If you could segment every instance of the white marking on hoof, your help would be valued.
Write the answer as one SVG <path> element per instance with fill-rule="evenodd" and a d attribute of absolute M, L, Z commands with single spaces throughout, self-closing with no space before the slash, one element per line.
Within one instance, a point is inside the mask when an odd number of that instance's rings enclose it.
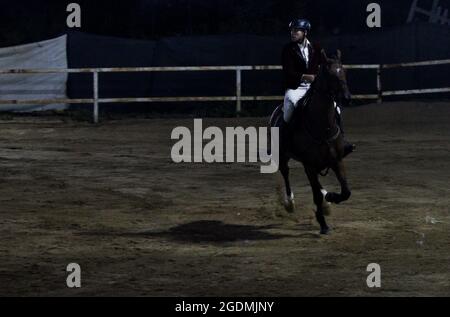
<path fill-rule="evenodd" d="M 294 200 L 294 195 L 292 191 L 291 194 L 289 198 L 287 199 Z"/>
<path fill-rule="evenodd" d="M 331 203 L 326 200 L 326 198 L 325 198 L 328 192 L 324 189 L 321 189 L 321 192 L 323 196 L 323 202 L 322 206 L 323 214 L 327 216 L 329 216 L 331 213 Z"/>
<path fill-rule="evenodd" d="M 285 209 L 290 213 L 294 212 L 295 205 L 294 200 L 294 195 L 291 191 L 291 195 L 289 196 L 286 195 L 285 202 Z"/>
<path fill-rule="evenodd" d="M 293 195 L 292 191 L 290 196 L 285 195 L 285 200 L 286 204 L 290 204 L 289 203 L 294 201 L 294 193 Z"/>

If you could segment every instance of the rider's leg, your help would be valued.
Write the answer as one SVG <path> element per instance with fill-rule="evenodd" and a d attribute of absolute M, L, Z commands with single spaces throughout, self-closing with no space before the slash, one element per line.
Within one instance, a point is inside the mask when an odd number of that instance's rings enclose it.
<path fill-rule="evenodd" d="M 285 99 L 283 109 L 283 118 L 285 123 L 287 123 L 291 120 L 295 107 L 291 100 L 290 99 L 285 97 Z"/>
<path fill-rule="evenodd" d="M 287 127 L 287 123 L 291 120 L 295 107 L 291 100 L 290 95 L 287 90 L 284 100 L 282 114 L 277 123 L 278 128 L 279 126 L 279 138 L 280 142 L 286 142 L 287 138 L 286 139 L 287 134 L 286 131 Z"/>
<path fill-rule="evenodd" d="M 340 129 L 342 134 L 344 135 L 344 131 L 342 121 L 341 110 L 339 106 L 335 103 L 336 116 L 336 120 L 338 125 Z"/>
<path fill-rule="evenodd" d="M 289 123 L 291 119 L 295 109 L 296 102 L 298 101 L 297 97 L 298 93 L 298 91 L 293 89 L 288 89 L 285 94 L 284 100 L 283 111 L 283 116 L 285 123 Z"/>
<path fill-rule="evenodd" d="M 303 85 L 295 89 L 288 89 L 285 94 L 283 110 L 284 114 L 284 119 L 287 124 L 292 118 L 295 109 L 298 105 L 298 103 L 300 100 L 306 93 L 309 88 L 309 85 Z"/>

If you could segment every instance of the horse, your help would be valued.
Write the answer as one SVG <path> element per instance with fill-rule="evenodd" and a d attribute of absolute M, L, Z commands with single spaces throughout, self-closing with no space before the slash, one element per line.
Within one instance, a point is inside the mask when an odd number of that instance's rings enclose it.
<path fill-rule="evenodd" d="M 315 214 L 320 227 L 320 234 L 328 234 L 330 229 L 325 221 L 325 214 L 328 210 L 328 203 L 338 204 L 349 199 L 352 194 L 348 184 L 343 159 L 345 155 L 343 134 L 337 122 L 335 103 L 337 101 L 344 106 L 349 104 L 351 97 L 347 83 L 345 70 L 341 61 L 342 55 L 339 49 L 333 58 L 329 58 L 323 49 L 321 55 L 321 61 L 318 73 L 311 85 L 309 90 L 296 106 L 291 121 L 281 124 L 279 146 L 279 170 L 284 180 L 285 188 L 285 207 L 288 212 L 294 212 L 294 196 L 290 186 L 288 162 L 292 159 L 301 162 L 312 189 L 314 201 L 317 209 Z M 324 176 L 321 172 L 325 170 L 328 174 L 329 168 L 333 170 L 341 187 L 341 193 L 327 192 L 319 182 L 319 174 Z M 283 118 L 282 105 L 279 105 L 273 113 L 269 122 L 270 127 L 280 127 L 280 123 Z"/>

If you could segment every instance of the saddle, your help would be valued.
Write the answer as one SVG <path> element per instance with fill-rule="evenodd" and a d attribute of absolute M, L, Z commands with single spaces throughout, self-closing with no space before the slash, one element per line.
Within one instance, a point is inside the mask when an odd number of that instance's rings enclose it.
<path fill-rule="evenodd" d="M 282 123 L 283 117 L 283 104 L 279 104 L 272 113 L 271 118 L 270 116 L 269 125 L 271 127 L 282 127 L 283 121 Z M 307 94 L 299 100 L 296 107 L 294 111 L 302 111 L 308 106 L 309 100 L 309 94 Z"/>
<path fill-rule="evenodd" d="M 281 104 L 276 107 L 271 116 L 269 122 L 269 127 L 276 127 L 280 128 L 280 135 L 284 133 L 289 133 L 289 128 L 289 124 L 285 124 L 283 116 L 283 104 Z M 356 145 L 348 142 L 344 139 L 344 158 L 356 150 Z M 306 94 L 299 102 L 301 104 L 297 106 L 295 111 L 302 111 L 307 108 L 309 99 Z M 333 136 L 329 140 L 334 139 L 338 137 L 341 133 L 343 134 L 342 126 L 340 120 L 339 114 L 336 110 L 336 116 L 338 120 L 338 132 Z M 291 119 L 290 123 L 293 121 Z M 287 129 L 288 131 L 284 131 Z"/>
<path fill-rule="evenodd" d="M 269 121 L 269 126 L 272 127 L 279 127 L 280 125 L 279 119 L 282 118 L 283 114 L 283 104 L 279 104 L 281 105 L 278 105 L 272 113 L 272 114 Z"/>

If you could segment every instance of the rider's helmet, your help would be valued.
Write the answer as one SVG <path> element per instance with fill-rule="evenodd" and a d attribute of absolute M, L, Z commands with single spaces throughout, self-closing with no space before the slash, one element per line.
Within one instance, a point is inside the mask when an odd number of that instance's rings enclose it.
<path fill-rule="evenodd" d="M 311 24 L 308 20 L 304 19 L 296 19 L 292 21 L 291 21 L 289 25 L 289 29 L 299 29 L 301 30 L 310 32 L 311 28 Z"/>

